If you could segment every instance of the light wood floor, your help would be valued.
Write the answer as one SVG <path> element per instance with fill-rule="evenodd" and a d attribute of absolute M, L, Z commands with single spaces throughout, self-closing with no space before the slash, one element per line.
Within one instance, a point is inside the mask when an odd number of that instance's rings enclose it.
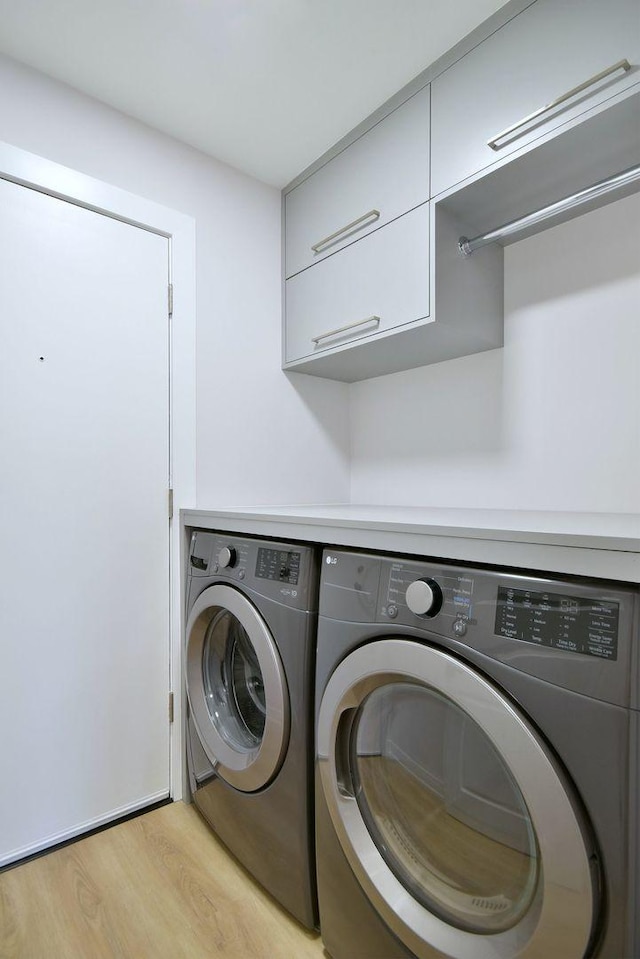
<path fill-rule="evenodd" d="M 308 932 L 283 910 L 233 860 L 192 807 L 179 802 L 162 807 L 0 874 L 0 958 L 5 959 L 174 959 L 313 959 L 326 958 L 319 935 Z"/>

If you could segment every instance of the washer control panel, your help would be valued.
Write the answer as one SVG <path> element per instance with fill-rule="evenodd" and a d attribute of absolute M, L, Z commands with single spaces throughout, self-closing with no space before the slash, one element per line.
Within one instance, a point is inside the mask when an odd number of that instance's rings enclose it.
<path fill-rule="evenodd" d="M 220 581 L 235 584 L 239 587 L 254 590 L 262 596 L 271 598 L 288 606 L 303 609 L 311 609 L 317 603 L 317 556 L 314 548 L 304 545 L 240 537 L 230 534 L 199 530 L 194 530 L 191 537 L 188 560 L 188 569 L 190 580 Z"/>
<path fill-rule="evenodd" d="M 276 549 L 265 547 L 258 547 L 255 573 L 256 577 L 294 585 L 298 584 L 301 554 L 299 550 L 291 549 Z"/>

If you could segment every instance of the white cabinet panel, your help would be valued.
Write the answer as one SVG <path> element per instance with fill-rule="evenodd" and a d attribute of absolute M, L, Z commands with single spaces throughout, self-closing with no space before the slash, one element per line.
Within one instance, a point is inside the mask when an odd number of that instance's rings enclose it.
<path fill-rule="evenodd" d="M 382 332 L 427 316 L 429 312 L 429 207 L 426 203 L 337 254 L 286 281 L 286 363 L 352 342 L 374 337 Z M 330 331 L 343 330 L 330 335 Z"/>
<path fill-rule="evenodd" d="M 431 192 L 434 197 L 458 182 L 491 165 L 637 81 L 640 76 L 640 8 L 637 0 L 583 0 L 578 4 L 569 0 L 538 0 L 443 73 L 432 84 L 432 127 Z M 529 122 L 518 124 L 522 120 L 626 58 L 632 69 L 617 69 Z M 488 144 L 508 129 L 515 128 L 492 145 Z"/>
<path fill-rule="evenodd" d="M 286 248 L 286 276 L 290 277 L 426 201 L 429 195 L 429 88 L 425 87 L 395 110 L 285 196 Z"/>

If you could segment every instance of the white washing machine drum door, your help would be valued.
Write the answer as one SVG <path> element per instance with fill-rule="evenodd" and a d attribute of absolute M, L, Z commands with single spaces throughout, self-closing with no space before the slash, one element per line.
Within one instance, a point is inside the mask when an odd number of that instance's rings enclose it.
<path fill-rule="evenodd" d="M 195 602 L 188 620 L 186 634 L 186 686 L 192 717 L 203 747 L 217 774 L 232 786 L 245 792 L 254 792 L 268 785 L 280 767 L 288 744 L 290 721 L 289 697 L 283 666 L 274 640 L 265 622 L 248 598 L 237 590 L 224 584 L 206 588 Z"/>
<path fill-rule="evenodd" d="M 596 880 L 592 873 L 591 844 L 567 778 L 536 731 L 498 689 L 469 667 L 440 650 L 397 638 L 375 641 L 351 653 L 335 670 L 322 697 L 318 726 L 318 762 L 323 789 L 333 824 L 352 869 L 380 916 L 418 959 L 433 959 L 435 953 L 456 959 L 539 959 L 553 956 L 582 959 L 588 946 L 594 922 Z"/>

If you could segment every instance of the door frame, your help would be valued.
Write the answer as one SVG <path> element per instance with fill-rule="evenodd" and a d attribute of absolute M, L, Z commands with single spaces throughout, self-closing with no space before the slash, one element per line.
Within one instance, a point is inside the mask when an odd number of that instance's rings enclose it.
<path fill-rule="evenodd" d="M 173 691 L 174 703 L 173 721 L 170 726 L 170 795 L 176 801 L 185 795 L 183 713 L 181 671 L 181 560 L 180 509 L 194 506 L 196 490 L 196 306 L 195 221 L 192 217 L 6 143 L 0 141 L 0 178 L 165 237 L 169 243 L 169 281 L 173 286 L 173 311 L 169 320 L 169 470 L 168 485 L 173 491 L 173 515 L 170 520 L 168 502 L 170 591 L 168 652 L 170 687 L 167 691 L 167 709 L 169 718 L 169 691 Z"/>

